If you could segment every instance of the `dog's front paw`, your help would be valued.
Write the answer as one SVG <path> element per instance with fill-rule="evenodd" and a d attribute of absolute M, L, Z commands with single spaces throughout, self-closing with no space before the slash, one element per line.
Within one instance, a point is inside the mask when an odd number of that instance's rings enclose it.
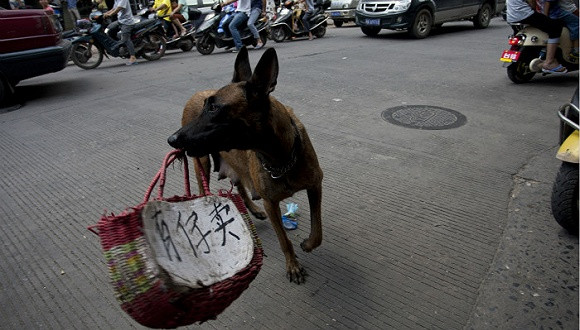
<path fill-rule="evenodd" d="M 254 217 L 255 217 L 260 220 L 264 220 L 268 217 L 267 215 L 264 211 L 258 210 L 254 210 L 256 211 L 250 211 Z"/>
<path fill-rule="evenodd" d="M 309 238 L 307 239 L 305 239 L 300 245 L 303 251 L 307 252 L 311 252 L 313 250 L 321 244 L 321 242 L 320 240 L 316 240 Z"/>
<path fill-rule="evenodd" d="M 287 272 L 286 277 L 290 280 L 288 281 L 293 282 L 297 284 L 305 283 L 305 280 L 307 275 L 306 271 L 302 266 L 297 263 L 294 265 L 288 265 L 287 268 Z"/>

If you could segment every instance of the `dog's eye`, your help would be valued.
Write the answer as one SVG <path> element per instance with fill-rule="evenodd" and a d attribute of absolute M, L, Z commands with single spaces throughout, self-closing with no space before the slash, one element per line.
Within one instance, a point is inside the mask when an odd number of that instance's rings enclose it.
<path fill-rule="evenodd" d="M 215 104 L 210 104 L 209 109 L 210 112 L 215 112 L 219 111 L 220 107 L 217 104 L 213 103 Z"/>

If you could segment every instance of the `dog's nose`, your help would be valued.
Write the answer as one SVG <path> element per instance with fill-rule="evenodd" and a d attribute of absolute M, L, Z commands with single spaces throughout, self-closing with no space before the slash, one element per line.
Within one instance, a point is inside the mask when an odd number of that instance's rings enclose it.
<path fill-rule="evenodd" d="M 176 148 L 178 148 L 177 143 L 178 137 L 177 139 L 177 134 L 172 134 L 167 140 L 168 144 L 173 147 Z"/>

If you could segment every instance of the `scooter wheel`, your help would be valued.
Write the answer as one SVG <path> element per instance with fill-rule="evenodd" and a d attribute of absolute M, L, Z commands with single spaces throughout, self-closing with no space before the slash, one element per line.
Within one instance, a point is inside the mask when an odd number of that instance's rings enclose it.
<path fill-rule="evenodd" d="M 271 39 L 278 43 L 283 41 L 288 38 L 288 35 L 285 29 L 281 27 L 274 27 L 276 28 L 272 28 L 270 34 Z"/>
<path fill-rule="evenodd" d="M 70 58 L 72 59 L 73 63 L 82 68 L 86 70 L 93 69 L 99 66 L 103 60 L 103 51 L 99 48 L 94 45 L 87 42 L 82 42 L 80 43 L 75 43 L 72 47 Z"/>
<path fill-rule="evenodd" d="M 531 80 L 535 76 L 535 72 L 531 71 L 529 67 L 529 63 L 526 61 L 518 61 L 511 64 L 507 67 L 507 74 L 509 79 L 513 82 L 517 84 L 525 83 Z"/>
<path fill-rule="evenodd" d="M 552 214 L 557 222 L 572 235 L 578 235 L 579 229 L 579 171 L 578 164 L 563 162 L 558 173 L 553 186 L 551 202 Z"/>
<path fill-rule="evenodd" d="M 202 38 L 196 39 L 196 48 L 200 54 L 204 55 L 208 55 L 212 53 L 215 47 L 215 42 L 213 38 L 209 35 L 207 34 L 200 37 Z"/>
<path fill-rule="evenodd" d="M 194 42 L 193 38 L 189 37 L 191 38 L 187 38 L 181 41 L 180 40 L 180 44 L 179 48 L 184 52 L 188 52 L 192 50 L 194 46 Z"/>
<path fill-rule="evenodd" d="M 166 49 L 166 42 L 163 36 L 158 33 L 152 33 L 145 37 L 146 46 L 144 46 L 143 51 L 141 55 L 144 58 L 149 61 L 159 60 L 160 58 L 164 56 Z"/>
<path fill-rule="evenodd" d="M 317 38 L 323 38 L 326 32 L 326 27 L 324 26 L 320 26 L 313 31 L 313 35 Z"/>

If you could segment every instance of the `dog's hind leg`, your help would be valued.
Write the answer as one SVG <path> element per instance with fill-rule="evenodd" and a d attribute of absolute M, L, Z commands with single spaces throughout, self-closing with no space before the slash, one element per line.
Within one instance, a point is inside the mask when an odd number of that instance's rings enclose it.
<path fill-rule="evenodd" d="M 307 193 L 309 202 L 310 209 L 311 225 L 310 234 L 308 238 L 304 240 L 301 244 L 301 248 L 306 252 L 310 252 L 321 244 L 322 240 L 321 210 L 322 188 L 320 184 L 312 188 L 307 189 Z"/>
<path fill-rule="evenodd" d="M 267 218 L 267 214 L 258 206 L 256 205 L 248 195 L 247 191 L 243 183 L 240 181 L 237 185 L 237 189 L 248 210 L 258 219 L 262 220 Z"/>
<path fill-rule="evenodd" d="M 281 212 L 279 206 L 279 202 L 274 202 L 270 200 L 264 199 L 264 204 L 265 210 L 277 235 L 282 252 L 283 251 L 286 261 L 287 278 L 292 282 L 299 284 L 305 282 L 306 272 L 302 266 L 298 262 L 291 242 L 288 238 L 282 224 Z"/>
<path fill-rule="evenodd" d="M 202 169 L 207 181 L 208 186 L 209 186 L 210 178 L 210 160 L 208 156 L 199 157 L 199 159 L 202 167 L 200 168 Z M 199 194 L 202 195 L 204 194 L 204 190 L 199 166 L 197 161 L 194 161 L 194 168 L 197 181 L 198 184 Z"/>

